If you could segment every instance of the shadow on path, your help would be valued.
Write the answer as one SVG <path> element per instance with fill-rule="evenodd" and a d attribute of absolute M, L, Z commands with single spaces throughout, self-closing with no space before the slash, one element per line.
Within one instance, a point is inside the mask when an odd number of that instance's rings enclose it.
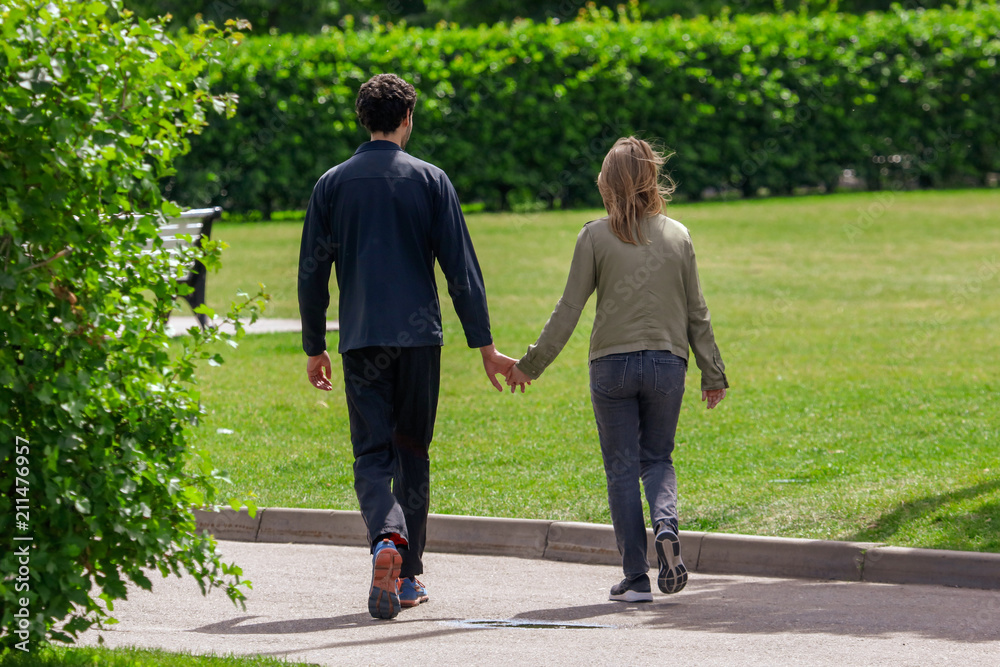
<path fill-rule="evenodd" d="M 674 597 L 657 596 L 653 603 L 641 604 L 608 603 L 525 611 L 515 615 L 519 619 L 576 622 L 584 621 L 625 626 L 753 635 L 786 633 L 840 635 L 854 637 L 873 637 L 909 634 L 926 638 L 975 643 L 1000 641 L 1000 592 L 960 590 L 934 586 L 906 586 L 802 580 L 757 579 L 747 582 L 738 582 L 709 575 L 693 575 L 686 591 Z"/>
<path fill-rule="evenodd" d="M 736 581 L 730 578 L 694 574 L 685 592 L 669 597 L 658 595 L 652 604 L 606 603 L 526 610 L 504 620 L 558 623 L 586 623 L 612 626 L 571 632 L 616 632 L 640 629 L 752 635 L 796 634 L 872 638 L 904 635 L 974 644 L 1000 641 L 1000 593 L 993 591 L 973 591 L 932 586 L 907 586 L 762 578 Z M 375 621 L 366 613 L 251 623 L 256 616 L 243 616 L 193 629 L 188 632 L 222 635 L 257 635 L 334 632 L 319 643 L 266 653 L 275 656 L 360 646 L 424 641 L 471 632 L 491 632 L 491 628 L 455 624 L 459 619 L 433 613 L 447 609 L 447 603 L 436 602 L 437 609 L 421 606 L 420 613 L 406 610 L 393 621 Z M 526 626 L 505 632 L 557 632 L 561 630 Z M 393 630 L 372 638 L 369 631 L 374 625 Z"/>
<path fill-rule="evenodd" d="M 257 623 L 245 623 L 260 616 L 250 615 L 242 616 L 188 630 L 190 632 L 218 635 L 240 635 L 293 634 L 344 630 L 363 627 L 368 628 L 375 624 L 388 622 L 374 619 L 367 613 L 358 613 L 332 617 L 301 618 L 279 621 L 272 621 Z M 398 617 L 389 622 L 395 625 L 425 622 L 429 619 L 416 618 L 408 619 Z M 458 619 L 432 619 L 436 620 L 447 621 Z"/>

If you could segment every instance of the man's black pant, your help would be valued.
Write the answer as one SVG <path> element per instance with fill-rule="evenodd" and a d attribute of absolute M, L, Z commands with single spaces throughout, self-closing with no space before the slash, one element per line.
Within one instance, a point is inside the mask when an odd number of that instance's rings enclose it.
<path fill-rule="evenodd" d="M 347 351 L 342 356 L 354 458 L 355 487 L 370 542 L 396 532 L 408 541 L 408 549 L 400 551 L 403 561 L 400 577 L 411 577 L 422 573 L 422 559 L 426 538 L 426 526 L 429 504 L 429 446 L 432 439 L 440 384 L 440 346 L 410 348 L 371 347 Z"/>

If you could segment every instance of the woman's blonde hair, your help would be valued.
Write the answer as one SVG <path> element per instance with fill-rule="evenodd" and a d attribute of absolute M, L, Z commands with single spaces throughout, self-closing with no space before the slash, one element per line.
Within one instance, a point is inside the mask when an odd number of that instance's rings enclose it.
<path fill-rule="evenodd" d="M 610 150 L 604 160 L 597 182 L 608 216 L 610 227 L 615 236 L 624 242 L 636 245 L 647 243 L 639 225 L 643 219 L 661 212 L 676 186 L 668 176 L 661 173 L 661 168 L 669 156 L 657 151 L 648 142 L 632 136 L 619 139 Z"/>

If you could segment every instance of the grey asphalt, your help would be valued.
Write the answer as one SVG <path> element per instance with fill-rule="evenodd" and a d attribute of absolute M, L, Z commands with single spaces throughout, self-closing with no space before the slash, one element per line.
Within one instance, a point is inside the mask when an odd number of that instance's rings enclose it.
<path fill-rule="evenodd" d="M 247 334 L 255 334 L 289 332 L 301 332 L 301 323 L 300 319 L 262 318 L 255 322 L 244 327 Z M 198 325 L 197 320 L 190 316 L 171 316 L 167 326 L 167 333 L 171 336 L 181 335 L 190 328 Z M 339 331 L 339 321 L 327 321 L 327 331 Z M 228 333 L 234 333 L 234 328 L 229 325 L 223 325 L 222 330 Z"/>
<path fill-rule="evenodd" d="M 1000 665 L 1000 592 L 939 586 L 771 578 L 693 573 L 685 590 L 671 597 L 656 593 L 652 604 L 609 603 L 607 589 L 621 577 L 619 567 L 511 557 L 426 553 L 424 581 L 432 599 L 390 621 L 371 620 L 366 605 L 371 559 L 364 547 L 219 541 L 225 560 L 237 561 L 253 584 L 245 611 L 233 606 L 221 590 L 203 597 L 193 579 L 155 578 L 153 592 L 130 589 L 129 599 L 115 604 L 116 626 L 83 634 L 82 643 L 95 644 L 101 635 L 108 646 L 132 645 L 204 653 L 261 654 L 321 665 L 392 664 L 504 664 L 835 665 Z"/>

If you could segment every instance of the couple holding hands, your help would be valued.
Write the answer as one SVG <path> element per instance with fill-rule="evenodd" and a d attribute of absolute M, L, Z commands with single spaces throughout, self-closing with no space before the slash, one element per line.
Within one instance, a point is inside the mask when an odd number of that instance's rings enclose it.
<path fill-rule="evenodd" d="M 661 214 L 672 188 L 661 170 L 665 157 L 635 137 L 620 138 L 606 155 L 597 182 L 608 216 L 586 223 L 578 236 L 565 290 L 539 337 L 519 361 L 499 353 L 492 342 L 483 278 L 454 187 L 443 170 L 403 152 L 414 125 L 415 88 L 393 74 L 379 74 L 361 86 L 356 103 L 358 120 L 372 135 L 349 159 L 326 172 L 314 187 L 304 223 L 298 273 L 298 295 L 309 381 L 318 389 L 332 391 L 331 362 L 324 339 L 330 272 L 335 269 L 339 288 L 340 337 L 339 341 L 354 457 L 355 487 L 372 552 L 372 577 L 368 605 L 373 618 L 390 618 L 429 599 L 426 587 L 420 582 L 429 502 L 429 455 L 439 391 L 442 326 L 433 263 L 440 264 L 469 346 L 480 349 L 488 378 L 499 391 L 501 374 L 512 391 L 537 379 L 567 343 L 591 294 L 597 292 L 597 312 L 589 345 L 590 388 L 606 475 L 610 512 L 625 578 L 610 589 L 610 600 L 652 601 L 639 480 L 648 501 L 658 557 L 658 588 L 669 595 L 683 589 L 688 577 L 680 555 L 673 453 L 690 347 L 701 372 L 702 400 L 712 409 L 724 398 L 728 384 L 700 286 L 693 246 L 686 227 Z"/>

